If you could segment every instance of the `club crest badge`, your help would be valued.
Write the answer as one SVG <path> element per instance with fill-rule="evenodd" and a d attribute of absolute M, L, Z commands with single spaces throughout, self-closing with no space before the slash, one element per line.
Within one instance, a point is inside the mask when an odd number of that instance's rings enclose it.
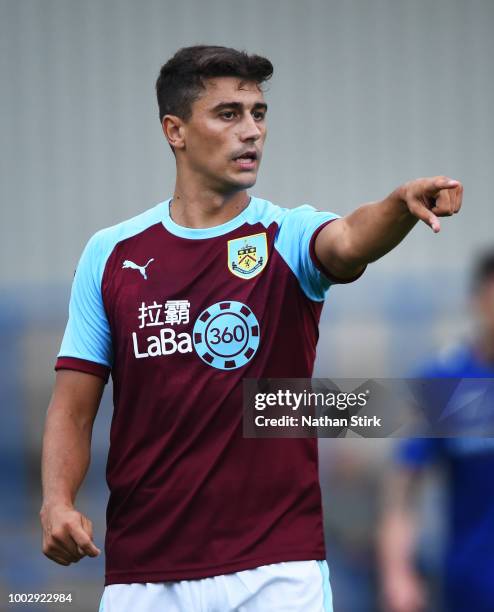
<path fill-rule="evenodd" d="M 257 234 L 243 237 L 228 241 L 228 269 L 236 276 L 243 279 L 247 279 L 255 277 L 265 268 L 268 259 L 267 238 L 265 232 Z"/>

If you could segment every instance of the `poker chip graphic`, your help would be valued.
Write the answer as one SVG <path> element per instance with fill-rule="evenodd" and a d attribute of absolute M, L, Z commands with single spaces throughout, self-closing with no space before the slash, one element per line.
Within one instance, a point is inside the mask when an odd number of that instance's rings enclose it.
<path fill-rule="evenodd" d="M 259 324 L 253 312 L 244 304 L 234 301 L 225 301 L 214 304 L 206 309 L 198 316 L 193 329 L 193 342 L 195 350 L 201 359 L 210 366 L 224 370 L 230 370 L 242 367 L 252 359 L 259 345 Z"/>

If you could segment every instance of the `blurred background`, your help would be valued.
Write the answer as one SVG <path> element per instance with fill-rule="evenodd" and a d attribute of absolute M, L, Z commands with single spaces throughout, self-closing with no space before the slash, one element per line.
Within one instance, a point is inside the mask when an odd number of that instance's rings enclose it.
<path fill-rule="evenodd" d="M 489 184 L 494 156 L 494 81 L 492 72 L 494 11 L 493 0 L 250 0 L 170 1 L 157 0 L 0 0 L 0 129 L 2 144 L 0 167 L 0 391 L 2 423 L 0 429 L 0 609 L 8 609 L 7 593 L 73 591 L 72 611 L 97 610 L 103 587 L 103 559 L 86 559 L 66 569 L 49 561 L 41 554 L 39 466 L 42 428 L 54 378 L 53 366 L 66 322 L 71 281 L 82 248 L 94 231 L 132 216 L 173 195 L 174 161 L 160 129 L 154 86 L 161 65 L 180 47 L 200 43 L 229 45 L 269 57 L 276 69 L 267 89 L 269 134 L 258 184 L 250 192 L 290 208 L 305 202 L 344 215 L 363 202 L 380 199 L 405 180 L 442 173 L 461 180 L 466 188 L 462 214 L 444 221 L 438 236 L 421 223 L 394 252 L 372 265 L 356 284 L 331 288 L 323 313 L 315 375 L 322 377 L 391 377 L 404 375 L 441 348 L 464 337 L 471 327 L 467 288 L 470 267 L 477 252 L 493 243 L 493 209 Z M 330 565 L 336 612 L 379 611 L 375 540 L 380 483 L 391 452 L 390 440 L 321 440 L 321 474 Z M 95 522 L 95 543 L 102 546 L 107 490 L 104 475 L 112 407 L 109 384 L 95 425 L 91 467 L 77 504 Z M 432 568 L 441 533 L 430 507 L 440 503 L 440 480 L 424 489 L 422 506 Z"/>

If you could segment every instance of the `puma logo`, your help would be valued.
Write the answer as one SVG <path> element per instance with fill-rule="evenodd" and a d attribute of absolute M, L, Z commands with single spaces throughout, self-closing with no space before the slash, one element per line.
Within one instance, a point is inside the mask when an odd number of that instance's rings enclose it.
<path fill-rule="evenodd" d="M 149 264 L 154 261 L 154 258 L 151 258 L 144 266 L 140 266 L 133 262 L 129 260 L 125 260 L 123 263 L 122 269 L 129 268 L 139 270 L 139 271 L 143 277 L 143 278 L 147 280 L 147 276 L 146 269 Z"/>

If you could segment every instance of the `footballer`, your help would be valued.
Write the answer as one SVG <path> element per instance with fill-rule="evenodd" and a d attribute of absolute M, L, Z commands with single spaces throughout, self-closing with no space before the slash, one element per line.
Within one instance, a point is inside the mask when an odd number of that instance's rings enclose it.
<path fill-rule="evenodd" d="M 247 192 L 256 182 L 267 132 L 267 108 L 262 85 L 272 76 L 273 66 L 268 59 L 229 48 L 203 45 L 180 49 L 160 70 L 156 90 L 162 131 L 176 159 L 176 181 L 172 196 L 133 218 L 95 233 L 84 249 L 73 281 L 68 322 L 56 363 L 56 381 L 46 420 L 42 464 L 43 501 L 41 511 L 44 555 L 64 566 L 101 553 L 94 542 L 91 520 L 78 511 L 74 502 L 89 465 L 92 426 L 108 376 L 113 380 L 114 404 L 107 469 L 110 497 L 107 510 L 105 586 L 100 607 L 101 612 L 199 612 L 332 611 L 332 600 L 324 541 L 316 439 L 247 439 L 242 436 L 242 379 L 247 378 L 310 378 L 313 370 L 321 309 L 330 284 L 354 281 L 373 262 L 398 245 L 420 219 L 438 233 L 441 218 L 460 210 L 463 185 L 444 176 L 413 180 L 402 185 L 381 201 L 363 205 L 344 218 L 305 205 L 289 210 Z"/>

